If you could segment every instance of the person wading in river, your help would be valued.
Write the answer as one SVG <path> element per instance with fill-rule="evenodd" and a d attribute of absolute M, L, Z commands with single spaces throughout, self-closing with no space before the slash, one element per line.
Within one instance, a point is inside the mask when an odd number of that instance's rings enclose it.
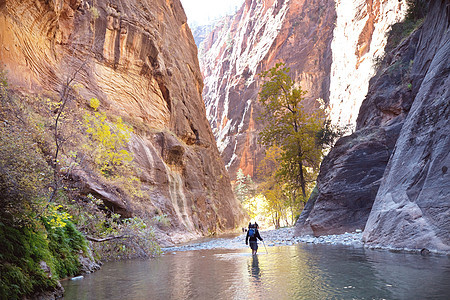
<path fill-rule="evenodd" d="M 252 255 L 256 255 L 258 247 L 257 239 L 261 240 L 259 241 L 263 241 L 263 240 L 260 235 L 258 229 L 258 225 L 255 221 L 255 224 L 253 224 L 249 223 L 248 229 L 246 237 L 246 244 L 247 246 L 249 241 L 250 243 L 250 247 L 252 250 Z"/>

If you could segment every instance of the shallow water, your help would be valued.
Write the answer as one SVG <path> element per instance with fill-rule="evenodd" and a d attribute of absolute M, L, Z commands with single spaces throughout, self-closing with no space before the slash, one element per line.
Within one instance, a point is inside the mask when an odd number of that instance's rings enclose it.
<path fill-rule="evenodd" d="M 225 249 L 171 252 L 152 260 L 136 260 L 106 263 L 101 270 L 75 281 L 64 281 L 65 299 L 258 299 L 450 299 L 450 259 L 445 256 L 421 256 L 416 254 L 398 253 L 345 246 L 298 244 L 300 245 L 267 248 L 268 254 L 260 247 L 258 256 L 252 257 L 249 249 L 223 250 Z"/>

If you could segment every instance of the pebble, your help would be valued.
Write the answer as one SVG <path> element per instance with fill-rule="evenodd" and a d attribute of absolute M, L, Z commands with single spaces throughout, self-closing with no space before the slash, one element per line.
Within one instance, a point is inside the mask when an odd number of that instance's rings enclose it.
<path fill-rule="evenodd" d="M 362 239 L 362 231 L 351 233 L 346 233 L 339 235 L 319 236 L 321 237 L 308 236 L 294 237 L 294 228 L 284 228 L 273 230 L 260 231 L 261 236 L 268 247 L 279 246 L 292 245 L 300 243 L 321 244 L 343 245 L 352 246 L 363 246 Z M 240 249 L 249 247 L 245 243 L 245 235 L 243 234 L 233 238 L 213 238 L 208 241 L 200 243 L 193 242 L 186 245 L 167 248 L 163 249 L 165 252 L 174 251 L 202 250 L 213 249 Z"/>

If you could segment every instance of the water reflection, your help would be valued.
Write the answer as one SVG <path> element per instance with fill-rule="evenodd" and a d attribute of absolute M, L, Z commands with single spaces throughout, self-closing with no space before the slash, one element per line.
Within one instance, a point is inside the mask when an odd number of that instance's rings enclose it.
<path fill-rule="evenodd" d="M 422 257 L 418 255 L 402 254 L 339 246 L 313 245 L 299 245 L 287 247 L 271 247 L 268 254 L 261 253 L 253 257 L 248 250 L 206 250 L 169 253 L 160 258 L 149 261 L 130 261 L 106 263 L 101 270 L 78 281 L 67 281 L 62 284 L 66 290 L 65 299 L 251 299 L 447 299 L 450 294 L 450 263 L 447 257 Z"/>
<path fill-rule="evenodd" d="M 258 257 L 257 255 L 253 255 L 251 261 L 251 265 L 249 262 L 249 272 L 250 276 L 254 279 L 255 282 L 260 282 L 260 278 L 261 272 L 259 265 Z M 249 261 L 250 263 L 250 260 Z"/>

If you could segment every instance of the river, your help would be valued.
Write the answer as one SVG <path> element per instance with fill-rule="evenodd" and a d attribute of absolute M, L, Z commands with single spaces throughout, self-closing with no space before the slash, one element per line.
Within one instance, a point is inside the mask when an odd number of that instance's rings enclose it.
<path fill-rule="evenodd" d="M 267 247 L 267 254 L 262 243 L 257 256 L 252 256 L 249 248 L 223 249 L 205 249 L 178 251 L 170 249 L 161 257 L 150 260 L 133 260 L 105 263 L 102 269 L 79 280 L 69 280 L 62 283 L 65 290 L 65 299 L 126 299 L 130 300 L 153 299 L 450 299 L 450 257 L 433 254 L 425 256 L 418 254 L 392 252 L 385 250 L 368 249 L 360 246 L 313 244 L 300 243 L 295 245 Z"/>

